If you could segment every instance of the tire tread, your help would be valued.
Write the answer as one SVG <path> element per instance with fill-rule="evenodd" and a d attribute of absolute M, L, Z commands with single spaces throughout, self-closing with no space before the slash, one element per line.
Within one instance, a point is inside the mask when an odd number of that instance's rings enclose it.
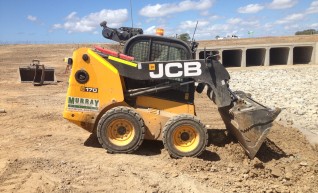
<path fill-rule="evenodd" d="M 99 142 L 102 146 L 103 148 L 107 150 L 108 153 L 131 153 L 135 151 L 139 148 L 142 143 L 144 139 L 145 133 L 145 126 L 144 122 L 138 113 L 133 110 L 132 108 L 123 106 L 118 106 L 120 107 L 115 107 L 107 111 L 101 118 L 98 123 L 97 130 L 97 137 Z M 141 132 L 140 137 L 137 143 L 131 148 L 127 150 L 119 151 L 117 151 L 111 148 L 102 140 L 101 132 L 102 126 L 104 122 L 108 117 L 118 113 L 125 113 L 130 115 L 134 117 L 137 121 L 140 126 Z"/>

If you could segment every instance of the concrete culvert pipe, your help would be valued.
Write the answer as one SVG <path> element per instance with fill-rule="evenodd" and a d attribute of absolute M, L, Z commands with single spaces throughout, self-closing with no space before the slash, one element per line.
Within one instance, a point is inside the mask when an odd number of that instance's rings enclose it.
<path fill-rule="evenodd" d="M 225 67 L 241 67 L 242 61 L 242 50 L 240 49 L 236 49 L 238 50 L 224 50 L 222 54 L 222 62 Z"/>
<path fill-rule="evenodd" d="M 266 49 L 264 48 L 259 48 L 255 49 L 247 49 L 246 54 L 246 66 L 263 66 L 265 61 Z"/>
<path fill-rule="evenodd" d="M 313 48 L 312 46 L 302 46 L 298 47 L 294 47 L 293 54 L 293 64 L 310 64 L 312 62 Z"/>
<path fill-rule="evenodd" d="M 288 59 L 290 48 L 288 47 L 280 47 L 278 48 L 271 48 L 270 51 L 270 65 L 287 65 L 288 61 Z"/>

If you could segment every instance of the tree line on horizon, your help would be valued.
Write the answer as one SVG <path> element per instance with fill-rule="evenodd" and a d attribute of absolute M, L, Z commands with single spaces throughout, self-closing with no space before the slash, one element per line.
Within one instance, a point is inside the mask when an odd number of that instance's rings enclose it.
<path fill-rule="evenodd" d="M 314 29 L 306 29 L 308 30 L 298 31 L 294 34 L 296 35 L 311 35 L 318 34 L 318 31 Z"/>

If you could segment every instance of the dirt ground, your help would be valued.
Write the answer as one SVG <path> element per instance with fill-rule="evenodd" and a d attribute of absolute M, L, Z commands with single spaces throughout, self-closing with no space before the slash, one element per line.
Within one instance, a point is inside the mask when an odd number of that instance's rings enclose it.
<path fill-rule="evenodd" d="M 318 149 L 311 146 L 297 129 L 285 127 L 275 124 L 265 142 L 254 160 L 249 160 L 238 143 L 228 137 L 215 107 L 204 94 L 196 96 L 196 101 L 198 116 L 210 129 L 209 134 L 210 140 L 206 151 L 198 158 L 171 159 L 160 141 L 145 141 L 138 151 L 132 154 L 109 154 L 99 145 L 95 136 L 63 119 L 62 115 L 67 87 L 68 74 L 64 73 L 66 65 L 62 62 L 63 57 L 71 56 L 72 51 L 82 45 L 0 45 L 0 87 L 1 91 L 0 100 L 0 109 L 5 109 L 6 113 L 0 113 L 0 192 L 127 192 L 306 192 L 311 193 L 317 191 L 318 183 Z M 45 65 L 55 67 L 58 84 L 36 87 L 29 83 L 19 83 L 17 70 L 19 66 L 28 65 L 33 58 L 40 59 Z"/>

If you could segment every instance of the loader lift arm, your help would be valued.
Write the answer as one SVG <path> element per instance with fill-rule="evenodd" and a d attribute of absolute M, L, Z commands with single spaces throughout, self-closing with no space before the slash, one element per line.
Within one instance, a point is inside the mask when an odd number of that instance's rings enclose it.
<path fill-rule="evenodd" d="M 196 60 L 174 61 L 169 61 L 147 62 L 140 62 L 134 67 L 128 65 L 124 65 L 118 60 L 116 61 L 112 60 L 112 57 L 108 57 L 100 53 L 103 57 L 117 69 L 121 75 L 128 78 L 132 78 L 138 80 L 153 80 L 155 79 L 160 80 L 165 80 L 173 78 L 188 78 L 193 79 L 194 82 L 203 83 L 213 90 L 213 100 L 217 105 L 219 107 L 223 107 L 230 106 L 232 102 L 231 96 L 228 90 L 228 85 L 229 75 L 223 66 L 217 61 L 212 62 L 209 68 L 204 62 L 204 60 Z M 167 67 L 167 65 L 171 66 L 169 73 L 172 74 L 181 74 L 183 71 L 182 66 L 187 66 L 193 68 L 198 67 L 197 69 L 200 73 L 200 75 L 191 76 L 187 75 L 189 73 L 182 73 L 182 75 L 177 77 L 170 77 L 159 70 Z M 162 77 L 156 78 L 151 77 L 151 73 L 159 75 L 162 73 Z M 149 70 L 149 66 L 153 66 L 151 67 L 158 70 Z M 182 67 L 181 68 L 177 68 L 176 66 Z"/>

